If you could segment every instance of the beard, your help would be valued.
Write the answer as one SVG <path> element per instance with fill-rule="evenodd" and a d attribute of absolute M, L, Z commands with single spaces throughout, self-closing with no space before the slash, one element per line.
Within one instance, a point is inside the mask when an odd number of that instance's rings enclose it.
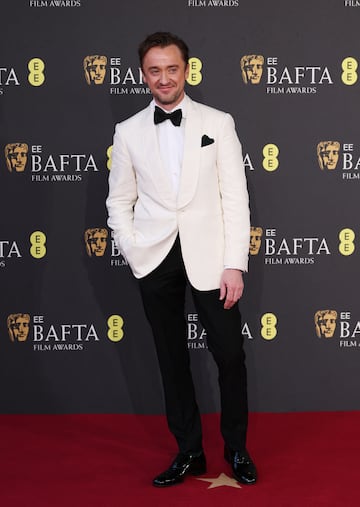
<path fill-rule="evenodd" d="M 157 93 L 153 93 L 154 98 L 158 104 L 163 105 L 169 105 L 177 103 L 182 97 L 184 91 L 183 89 L 181 90 L 177 90 L 170 94 L 165 96 L 161 94 Z"/>

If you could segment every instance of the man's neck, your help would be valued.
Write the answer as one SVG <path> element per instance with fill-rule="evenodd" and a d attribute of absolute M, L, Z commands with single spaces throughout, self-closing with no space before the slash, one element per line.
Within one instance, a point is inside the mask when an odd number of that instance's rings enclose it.
<path fill-rule="evenodd" d="M 154 96 L 154 99 L 155 105 L 167 112 L 171 112 L 177 108 L 183 101 L 185 97 L 185 93 L 184 92 L 180 99 L 178 99 L 175 103 L 167 104 L 163 104 L 158 102 Z"/>

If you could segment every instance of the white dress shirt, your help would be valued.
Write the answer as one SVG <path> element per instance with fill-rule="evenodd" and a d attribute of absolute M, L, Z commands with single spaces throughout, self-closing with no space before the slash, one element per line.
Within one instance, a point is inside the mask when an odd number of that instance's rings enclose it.
<path fill-rule="evenodd" d="M 161 157 L 165 168 L 169 174 L 175 194 L 178 195 L 183 157 L 186 110 L 186 97 L 184 97 L 182 101 L 173 109 L 169 111 L 162 108 L 166 113 L 170 113 L 178 109 L 182 109 L 182 118 L 180 126 L 174 126 L 170 120 L 166 120 L 156 125 L 159 145 Z M 154 100 L 153 103 L 154 109 L 156 104 Z"/>

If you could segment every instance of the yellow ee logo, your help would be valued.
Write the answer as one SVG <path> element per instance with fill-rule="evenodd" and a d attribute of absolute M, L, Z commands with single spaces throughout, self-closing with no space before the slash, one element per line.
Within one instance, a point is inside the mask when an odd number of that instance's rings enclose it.
<path fill-rule="evenodd" d="M 266 171 L 271 172 L 275 171 L 278 168 L 279 164 L 278 156 L 279 154 L 279 148 L 274 144 L 268 144 L 264 146 L 263 151 L 263 157 L 264 155 L 263 163 L 263 167 Z"/>
<path fill-rule="evenodd" d="M 342 80 L 345 85 L 351 85 L 355 84 L 358 78 L 358 75 L 356 71 L 358 67 L 358 63 L 356 59 L 352 57 L 346 57 L 342 62 L 342 69 L 343 71 L 341 77 Z"/>
<path fill-rule="evenodd" d="M 124 334 L 123 328 L 124 322 L 122 317 L 118 315 L 113 315 L 108 318 L 107 322 L 108 326 L 108 330 L 107 335 L 109 339 L 113 342 L 118 342 L 123 338 Z"/>
<path fill-rule="evenodd" d="M 277 334 L 276 323 L 277 325 L 277 317 L 272 313 L 267 313 L 262 316 L 261 321 L 262 326 L 261 331 L 261 336 L 266 340 L 271 340 L 275 338 Z"/>
<path fill-rule="evenodd" d="M 45 79 L 44 71 L 45 67 L 45 63 L 39 58 L 33 58 L 28 62 L 28 66 L 29 72 L 28 79 L 29 83 L 33 86 L 40 86 L 44 83 Z"/>
<path fill-rule="evenodd" d="M 339 236 L 340 243 L 339 244 L 339 251 L 342 255 L 347 256 L 352 255 L 355 250 L 355 246 L 354 242 L 355 238 L 355 234 L 353 230 L 349 228 L 345 228 L 340 231 Z"/>
<path fill-rule="evenodd" d="M 43 232 L 39 231 L 34 231 L 30 236 L 30 245 L 31 243 L 30 253 L 34 258 L 38 259 L 43 258 L 46 254 L 46 236 Z"/>
<path fill-rule="evenodd" d="M 189 68 L 189 74 L 187 78 L 187 83 L 194 86 L 199 84 L 202 80 L 202 75 L 201 71 L 202 67 L 202 63 L 200 59 L 195 57 L 193 57 L 188 60 Z"/>
<path fill-rule="evenodd" d="M 107 167 L 110 172 L 111 168 L 112 158 L 111 159 L 113 147 L 112 145 L 110 146 L 109 146 L 106 152 L 107 156 Z"/>

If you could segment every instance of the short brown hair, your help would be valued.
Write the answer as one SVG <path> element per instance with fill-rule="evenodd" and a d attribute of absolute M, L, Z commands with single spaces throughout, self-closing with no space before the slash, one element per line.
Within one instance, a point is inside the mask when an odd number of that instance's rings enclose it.
<path fill-rule="evenodd" d="M 159 47 L 163 48 L 172 45 L 176 45 L 180 51 L 186 67 L 188 63 L 189 57 L 189 51 L 188 47 L 184 41 L 177 36 L 169 32 L 156 32 L 147 36 L 143 42 L 139 45 L 138 52 L 141 68 L 143 65 L 143 61 L 145 56 L 150 49 L 154 47 Z"/>

